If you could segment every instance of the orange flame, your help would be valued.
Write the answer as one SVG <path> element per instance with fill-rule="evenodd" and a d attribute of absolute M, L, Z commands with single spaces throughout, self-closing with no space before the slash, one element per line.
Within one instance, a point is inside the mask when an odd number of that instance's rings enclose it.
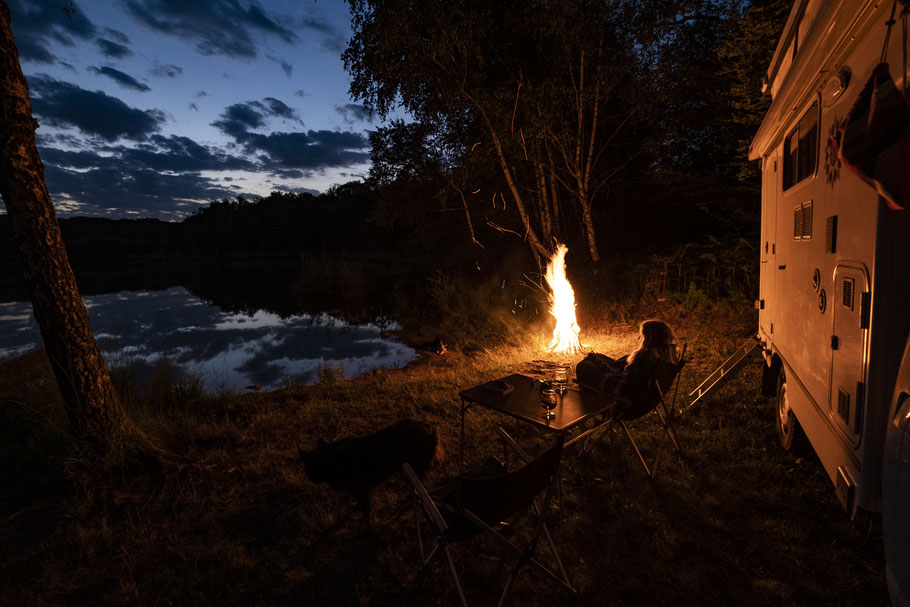
<path fill-rule="evenodd" d="M 581 345 L 579 339 L 580 328 L 576 322 L 574 290 L 565 275 L 565 256 L 568 250 L 564 244 L 558 244 L 556 252 L 549 261 L 545 277 L 550 290 L 550 313 L 556 320 L 553 336 L 548 348 L 549 352 L 561 354 L 573 354 L 581 351 Z"/>

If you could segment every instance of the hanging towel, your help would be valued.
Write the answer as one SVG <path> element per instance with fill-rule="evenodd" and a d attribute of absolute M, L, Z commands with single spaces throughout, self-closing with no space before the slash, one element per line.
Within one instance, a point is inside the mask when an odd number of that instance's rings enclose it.
<path fill-rule="evenodd" d="M 910 108 L 891 78 L 887 63 L 882 63 L 877 66 L 845 119 L 841 138 L 840 157 L 844 165 L 861 179 L 876 189 L 891 209 L 902 210 L 910 207 Z"/>

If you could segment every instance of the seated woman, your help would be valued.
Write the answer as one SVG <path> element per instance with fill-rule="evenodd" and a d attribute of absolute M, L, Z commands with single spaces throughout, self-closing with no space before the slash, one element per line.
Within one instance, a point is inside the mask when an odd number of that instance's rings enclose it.
<path fill-rule="evenodd" d="M 593 389 L 601 393 L 616 395 L 633 402 L 622 411 L 622 417 L 630 419 L 651 409 L 658 395 L 648 393 L 656 373 L 655 362 L 660 358 L 675 365 L 678 361 L 676 350 L 676 338 L 670 326 L 660 320 L 647 320 L 640 325 L 639 345 L 631 354 L 615 360 L 605 355 L 592 352 L 576 366 L 576 379 L 583 388 Z M 645 408 L 640 414 L 637 408 Z"/>

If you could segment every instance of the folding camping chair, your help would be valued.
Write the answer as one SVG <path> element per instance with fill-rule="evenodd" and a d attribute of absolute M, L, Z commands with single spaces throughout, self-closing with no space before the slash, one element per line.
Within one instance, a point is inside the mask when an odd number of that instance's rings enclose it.
<path fill-rule="evenodd" d="M 686 349 L 685 344 L 676 363 L 658 357 L 655 363 L 655 372 L 651 384 L 640 401 L 636 402 L 615 394 L 605 394 L 619 403 L 611 422 L 619 423 L 632 445 L 640 461 L 649 477 L 653 478 L 656 474 L 667 438 L 669 438 L 680 457 L 685 457 L 673 424 L 676 412 L 676 402 L 681 372 L 686 362 L 684 357 Z M 650 465 L 635 439 L 629 427 L 629 423 L 652 412 L 655 414 L 661 429 L 660 438 Z M 603 393 L 596 388 L 580 383 L 582 389 Z"/>
<path fill-rule="evenodd" d="M 433 560 L 440 552 L 444 553 L 462 604 L 467 606 L 464 590 L 457 572 L 449 544 L 463 541 L 489 532 L 517 553 L 498 603 L 501 606 L 518 572 L 525 563 L 532 563 L 574 593 L 576 591 L 571 584 L 545 521 L 545 516 L 555 491 L 563 448 L 563 436 L 559 437 L 556 443 L 535 459 L 531 459 L 504 431 L 498 429 L 499 434 L 526 462 L 524 466 L 509 473 L 502 464 L 493 460 L 478 470 L 464 474 L 444 482 L 437 489 L 427 490 L 408 464 L 404 464 L 403 469 L 414 488 L 418 504 L 436 539 L 436 543 L 429 555 L 425 556 L 418 516 L 418 542 L 423 564 L 417 579 L 421 586 Z M 527 511 L 532 514 L 530 538 L 519 545 L 503 535 L 501 530 Z M 549 545 L 558 567 L 558 573 L 542 564 L 534 555 L 541 533 Z M 544 499 L 534 501 L 541 492 Z"/>

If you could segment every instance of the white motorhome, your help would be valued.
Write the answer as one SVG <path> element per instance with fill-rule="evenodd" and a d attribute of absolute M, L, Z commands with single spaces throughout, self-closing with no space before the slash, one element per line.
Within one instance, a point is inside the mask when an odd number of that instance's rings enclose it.
<path fill-rule="evenodd" d="M 773 102 L 751 145 L 750 158 L 761 161 L 763 179 L 758 343 L 766 362 L 764 388 L 777 396 L 779 437 L 786 448 L 807 437 L 831 479 L 842 505 L 852 517 L 858 510 L 883 511 L 889 586 L 894 604 L 910 605 L 910 450 L 910 405 L 905 391 L 894 389 L 900 372 L 905 379 L 910 372 L 910 353 L 903 371 L 901 365 L 910 330 L 910 211 L 892 211 L 873 189 L 840 164 L 833 136 L 885 52 L 897 88 L 904 88 L 908 76 L 903 71 L 902 1 L 898 1 L 887 49 L 884 44 L 896 0 L 796 0 L 763 83 Z"/>

